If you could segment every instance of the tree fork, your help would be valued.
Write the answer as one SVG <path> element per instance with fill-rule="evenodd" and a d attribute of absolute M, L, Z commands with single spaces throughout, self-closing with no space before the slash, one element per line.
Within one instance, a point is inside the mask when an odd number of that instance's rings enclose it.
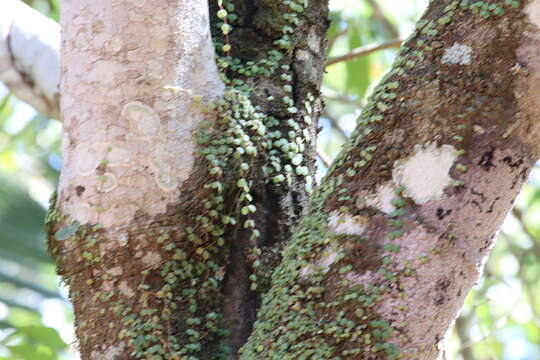
<path fill-rule="evenodd" d="M 203 359 L 233 357 L 250 333 L 266 278 L 279 261 L 281 249 L 302 213 L 312 181 L 314 141 L 320 106 L 318 95 L 325 55 L 326 4 L 314 2 L 310 5 L 277 6 L 264 2 L 240 3 L 236 12 L 232 2 L 224 4 L 237 19 L 228 22 L 239 29 L 227 40 L 233 51 L 218 56 L 222 80 L 228 86 L 224 93 L 215 72 L 207 35 L 208 26 L 189 11 L 206 16 L 201 5 L 190 2 L 180 5 L 138 3 L 117 6 L 98 3 L 65 4 L 63 11 L 66 35 L 64 65 L 73 63 L 83 51 L 88 62 L 76 69 L 64 66 L 62 112 L 68 137 L 65 146 L 66 163 L 60 183 L 58 200 L 48 219 L 50 248 L 59 266 L 59 272 L 70 286 L 76 314 L 77 331 L 83 358 L 182 358 L 189 356 Z M 106 100 L 84 92 L 92 87 L 105 90 L 113 81 L 117 86 Z M 87 48 L 69 37 L 83 37 L 90 31 L 97 40 Z M 167 61 L 142 63 L 141 56 L 158 51 Z M 123 12 L 138 20 L 124 27 L 116 20 Z M 154 17 L 156 5 L 165 14 L 180 14 L 172 19 Z M 151 29 L 153 37 L 141 43 L 130 42 Z M 257 41 L 259 48 L 240 47 L 245 40 Z M 281 26 L 291 23 L 286 30 L 272 26 L 285 13 Z M 291 144 L 278 134 L 298 134 Z M 96 20 L 100 11 L 116 21 Z M 152 67 L 150 75 L 138 67 Z M 76 83 L 73 79 L 85 77 L 86 82 Z M 86 18 L 73 17 L 84 11 Z M 116 73 L 102 78 L 108 70 Z M 87 76 L 79 73 L 93 69 Z M 70 109 L 76 102 L 77 113 Z M 294 27 L 295 35 L 286 35 Z M 111 40 L 104 43 L 99 35 Z M 110 322 L 108 329 L 99 325 Z M 96 113 L 104 117 L 96 121 Z"/>
<path fill-rule="evenodd" d="M 265 275 L 278 265 L 241 359 L 394 359 L 436 359 L 444 336 L 481 270 L 496 231 L 538 156 L 538 58 L 539 1 L 432 1 L 413 36 L 406 42 L 395 65 L 372 96 L 357 129 L 312 199 L 308 211 L 289 243 L 290 228 L 303 213 L 313 167 L 313 139 L 320 106 L 318 91 L 323 63 L 326 4 L 322 1 L 258 1 L 216 3 L 228 21 L 219 24 L 217 61 L 221 77 L 216 70 L 208 29 L 207 4 L 128 1 L 112 5 L 105 2 L 64 2 L 62 19 L 64 34 L 62 96 L 62 115 L 66 126 L 65 165 L 53 211 L 48 218 L 50 248 L 70 289 L 75 308 L 82 359 L 133 359 L 233 358 L 251 329 L 259 294 L 268 290 Z M 273 223 L 264 217 L 277 211 L 279 216 Z"/>

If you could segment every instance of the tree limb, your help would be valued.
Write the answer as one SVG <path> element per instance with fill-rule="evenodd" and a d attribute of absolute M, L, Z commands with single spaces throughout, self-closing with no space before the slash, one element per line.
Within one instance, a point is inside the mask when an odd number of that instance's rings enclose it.
<path fill-rule="evenodd" d="M 390 48 L 396 48 L 402 45 L 403 39 L 397 38 L 392 40 L 378 44 L 371 44 L 353 49 L 352 51 L 344 55 L 334 57 L 327 60 L 326 66 L 330 66 L 340 62 L 347 61 L 356 58 L 368 55 L 374 52 Z"/>
<path fill-rule="evenodd" d="M 391 37 L 396 38 L 400 36 L 399 32 L 395 26 L 391 23 L 382 10 L 380 6 L 377 1 L 378 0 L 367 0 L 374 12 L 374 17 L 381 22 L 384 27 Z"/>
<path fill-rule="evenodd" d="M 60 63 L 59 51 L 60 47 L 60 26 L 52 20 L 41 14 L 18 0 L 4 0 L 0 14 L 0 80 L 18 97 L 32 106 L 38 111 L 52 118 L 58 118 Z"/>

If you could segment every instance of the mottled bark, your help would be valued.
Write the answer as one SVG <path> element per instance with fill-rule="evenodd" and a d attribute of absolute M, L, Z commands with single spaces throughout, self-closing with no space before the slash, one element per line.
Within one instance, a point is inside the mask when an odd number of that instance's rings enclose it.
<path fill-rule="evenodd" d="M 157 355 L 165 349 L 170 352 L 178 341 L 174 336 L 184 336 L 185 323 L 176 325 L 180 305 L 181 289 L 170 290 L 170 284 L 186 275 L 176 268 L 186 255 L 172 245 L 183 237 L 185 224 L 178 210 L 183 184 L 192 174 L 197 148 L 193 133 L 200 122 L 215 119 L 215 113 L 203 113 L 197 105 L 199 96 L 204 103 L 216 101 L 224 91 L 215 63 L 213 47 L 210 36 L 207 4 L 200 1 L 78 1 L 63 1 L 61 18 L 63 31 L 61 96 L 61 113 L 64 124 L 64 164 L 59 185 L 56 208 L 49 217 L 50 248 L 58 264 L 58 270 L 70 287 L 70 295 L 74 305 L 80 350 L 83 359 L 125 359 L 146 357 L 151 346 Z M 210 300 L 205 303 L 209 307 L 216 307 Z"/>
<path fill-rule="evenodd" d="M 355 132 L 313 198 L 309 212 L 284 252 L 284 259 L 272 278 L 272 288 L 265 297 L 253 333 L 244 350 L 242 359 L 436 359 L 439 355 L 445 334 L 452 324 L 467 294 L 479 275 L 493 242 L 494 236 L 539 155 L 538 74 L 540 2 L 494 1 L 488 2 L 432 1 L 416 30 L 403 47 L 393 68 L 374 92 Z"/>

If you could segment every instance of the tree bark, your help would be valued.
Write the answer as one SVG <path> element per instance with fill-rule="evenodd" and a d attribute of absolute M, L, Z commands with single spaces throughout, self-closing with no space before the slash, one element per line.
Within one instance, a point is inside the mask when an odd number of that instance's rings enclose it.
<path fill-rule="evenodd" d="M 223 93 L 223 86 L 218 74 L 209 29 L 207 4 L 198 0 L 177 2 L 165 1 L 93 1 L 63 1 L 61 14 L 63 34 L 62 60 L 61 109 L 64 126 L 64 164 L 59 185 L 56 207 L 49 220 L 51 229 L 50 248 L 58 264 L 59 272 L 69 285 L 75 312 L 80 351 L 83 359 L 114 359 L 145 358 L 151 351 L 174 353 L 177 345 L 172 337 L 185 330 L 186 315 L 179 326 L 171 325 L 187 312 L 181 298 L 183 289 L 176 288 L 172 295 L 171 283 L 185 275 L 176 265 L 188 255 L 170 245 L 176 241 L 186 241 L 179 207 L 187 197 L 180 189 L 192 174 L 195 161 L 196 142 L 192 134 L 201 121 L 213 121 L 216 113 L 203 113 L 196 102 L 215 102 Z M 217 266 L 213 269 L 191 269 L 202 277 L 220 270 Z"/>
<path fill-rule="evenodd" d="M 313 142 L 320 105 L 318 94 L 325 51 L 326 5 L 324 1 L 233 1 L 211 6 L 221 79 L 214 65 L 208 29 L 206 2 L 129 1 L 115 2 L 85 0 L 65 3 L 62 11 L 63 47 L 62 114 L 66 127 L 65 164 L 55 205 L 48 219 L 50 248 L 72 293 L 82 359 L 379 359 L 436 359 L 442 341 L 481 270 L 496 232 L 539 154 L 538 106 L 540 1 L 499 0 L 491 3 L 443 0 L 433 1 L 391 70 L 373 94 L 356 131 L 311 199 L 306 215 L 290 240 L 291 228 L 306 211 L 307 194 L 312 188 Z"/>

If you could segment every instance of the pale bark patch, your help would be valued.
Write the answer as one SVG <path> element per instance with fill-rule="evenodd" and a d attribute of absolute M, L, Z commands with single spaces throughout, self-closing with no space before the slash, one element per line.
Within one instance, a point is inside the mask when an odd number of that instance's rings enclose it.
<path fill-rule="evenodd" d="M 310 49 L 312 51 L 315 53 L 319 53 L 321 50 L 321 44 L 320 39 L 316 32 L 314 28 L 311 28 L 308 34 L 308 37 L 307 42 Z"/>
<path fill-rule="evenodd" d="M 436 143 L 428 143 L 424 145 L 417 144 L 415 147 L 415 153 L 410 157 L 404 160 L 399 161 L 394 167 L 393 174 L 393 181 L 397 184 L 405 187 L 404 195 L 413 199 L 416 203 L 421 204 L 431 200 L 437 200 L 443 198 L 444 194 L 443 190 L 453 182 L 449 172 L 457 158 L 457 151 L 450 145 L 444 145 L 438 148 Z"/>
<path fill-rule="evenodd" d="M 120 228 L 131 222 L 137 210 L 143 209 L 150 216 L 165 213 L 168 205 L 178 201 L 182 184 L 191 174 L 195 159 L 196 144 L 194 134 L 199 122 L 215 115 L 203 113 L 193 106 L 193 97 L 187 93 L 175 94 L 164 89 L 168 85 L 186 89 L 210 103 L 222 95 L 223 88 L 214 59 L 214 51 L 209 32 L 208 7 L 206 3 L 193 0 L 178 2 L 137 0 L 113 2 L 99 0 L 92 2 L 66 1 L 62 9 L 62 19 L 71 19 L 62 25 L 64 31 L 62 97 L 62 114 L 66 133 L 64 144 L 65 160 L 60 182 L 58 199 L 61 211 L 83 223 L 101 223 L 106 229 L 115 227 L 114 236 L 119 237 Z"/>
<path fill-rule="evenodd" d="M 107 269 L 107 273 L 113 276 L 118 276 L 122 275 L 123 271 L 123 269 L 119 266 L 115 267 L 114 267 L 108 270 Z"/>
<path fill-rule="evenodd" d="M 329 230 L 334 233 L 341 235 L 361 235 L 365 230 L 367 224 L 368 218 L 363 216 L 351 216 L 334 211 L 331 215 L 329 219 Z"/>
<path fill-rule="evenodd" d="M 456 42 L 452 47 L 445 49 L 442 59 L 443 64 L 444 63 L 462 65 L 469 65 L 471 62 L 472 48 L 466 45 L 462 44 Z"/>
<path fill-rule="evenodd" d="M 87 81 L 98 81 L 101 83 L 115 85 L 116 79 L 110 75 L 115 74 L 121 72 L 125 66 L 124 64 L 114 61 L 101 60 L 94 63 L 92 69 L 88 74 Z"/>
<path fill-rule="evenodd" d="M 111 173 L 107 173 L 105 174 L 100 176 L 98 184 L 98 190 L 102 192 L 109 192 L 116 188 L 117 184 L 117 180 L 115 175 Z"/>
<path fill-rule="evenodd" d="M 343 252 L 341 247 L 334 241 L 326 247 L 323 251 L 319 259 L 315 263 L 309 264 L 305 266 L 300 270 L 300 274 L 302 277 L 306 277 L 316 272 L 317 270 L 326 273 L 330 270 L 331 266 L 342 258 Z"/>
<path fill-rule="evenodd" d="M 128 285 L 127 281 L 121 281 L 119 285 L 118 286 L 119 291 L 126 297 L 129 298 L 133 297 L 135 294 L 135 293 L 132 288 Z"/>
<path fill-rule="evenodd" d="M 129 236 L 125 233 L 120 233 L 116 239 L 117 242 L 119 246 L 124 246 L 128 244 Z"/>
<path fill-rule="evenodd" d="M 146 3 L 146 0 L 127 0 L 131 3 L 136 6 L 141 7 Z"/>
<path fill-rule="evenodd" d="M 395 186 L 390 182 L 378 187 L 377 193 L 369 195 L 366 200 L 366 205 L 374 207 L 388 214 L 395 210 L 394 204 L 393 206 L 391 202 L 396 197 L 395 192 Z"/>
<path fill-rule="evenodd" d="M 73 160 L 76 165 L 76 169 L 79 175 L 84 176 L 88 176 L 92 174 L 98 166 L 102 160 L 103 156 L 96 148 L 95 144 L 91 144 L 83 143 L 78 145 L 74 151 L 73 155 L 74 159 Z"/>
<path fill-rule="evenodd" d="M 142 258 L 142 262 L 146 265 L 153 268 L 160 264 L 162 259 L 160 255 L 158 253 L 154 252 L 149 252 Z"/>
<path fill-rule="evenodd" d="M 117 356 L 122 354 L 124 347 L 122 343 L 120 346 L 112 346 L 104 350 L 103 352 L 93 351 L 91 356 L 93 360 L 114 360 Z"/>
<path fill-rule="evenodd" d="M 134 101 L 126 104 L 122 107 L 121 115 L 127 119 L 128 119 L 130 126 L 130 131 L 127 135 L 127 139 L 145 139 L 158 135 L 160 128 L 160 119 L 157 113 L 150 107 L 138 101 Z"/>
<path fill-rule="evenodd" d="M 86 203 L 79 203 L 74 207 L 72 209 L 72 217 L 78 221 L 79 223 L 84 224 L 91 222 L 94 218 L 94 214 L 95 214 L 90 205 Z"/>
<path fill-rule="evenodd" d="M 530 22 L 538 27 L 540 27 L 540 0 L 534 0 L 529 3 L 529 5 L 525 8 L 525 12 Z"/>

